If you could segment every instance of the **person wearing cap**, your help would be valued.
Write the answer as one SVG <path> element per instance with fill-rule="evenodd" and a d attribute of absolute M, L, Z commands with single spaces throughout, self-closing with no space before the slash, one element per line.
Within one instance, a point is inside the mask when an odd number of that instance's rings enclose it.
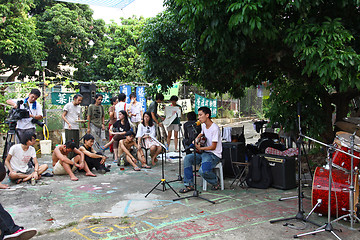
<path fill-rule="evenodd" d="M 123 153 L 124 154 L 127 161 L 133 166 L 133 171 L 138 171 L 142 170 L 136 165 L 137 163 L 138 158 L 139 159 L 141 163 L 141 168 L 143 168 L 150 169 L 151 167 L 146 164 L 146 160 L 143 152 L 139 146 L 134 139 L 135 139 L 135 135 L 133 131 L 127 131 L 125 134 L 125 139 L 121 140 L 119 144 L 120 145 L 119 150 L 119 155 L 120 157 Z M 137 150 L 136 152 L 134 148 L 138 149 Z"/>

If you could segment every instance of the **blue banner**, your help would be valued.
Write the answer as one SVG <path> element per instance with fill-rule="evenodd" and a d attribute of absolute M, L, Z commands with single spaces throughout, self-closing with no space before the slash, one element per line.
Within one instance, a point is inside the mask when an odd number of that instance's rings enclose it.
<path fill-rule="evenodd" d="M 130 99 L 129 95 L 131 94 L 131 86 L 129 85 L 121 85 L 120 88 L 120 93 L 124 93 L 126 96 L 126 103 L 130 104 L 128 103 L 130 103 Z"/>
<path fill-rule="evenodd" d="M 54 105 L 64 105 L 68 103 L 73 101 L 73 98 L 76 93 L 70 93 L 56 92 L 52 92 L 51 95 L 51 103 Z M 102 94 L 103 98 L 102 105 L 110 105 L 110 98 L 113 96 L 109 93 L 105 92 L 96 92 Z"/>
<path fill-rule="evenodd" d="M 141 103 L 143 112 L 146 112 L 147 108 L 147 104 L 146 106 L 147 101 L 145 95 L 146 97 L 146 91 L 144 86 L 140 86 L 142 87 L 137 87 L 136 89 L 136 93 L 137 101 Z"/>

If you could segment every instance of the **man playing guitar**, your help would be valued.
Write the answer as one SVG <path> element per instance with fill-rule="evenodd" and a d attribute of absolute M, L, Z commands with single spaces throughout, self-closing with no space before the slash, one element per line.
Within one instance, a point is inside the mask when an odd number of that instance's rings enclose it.
<path fill-rule="evenodd" d="M 195 145 L 196 149 L 203 152 L 200 154 L 196 153 L 196 164 L 201 164 L 199 171 L 200 175 L 209 183 L 212 185 L 212 190 L 219 190 L 220 186 L 219 181 L 216 175 L 213 171 L 213 168 L 220 162 L 222 155 L 222 150 L 221 133 L 218 125 L 214 123 L 211 119 L 211 110 L 207 107 L 200 107 L 198 110 L 198 120 L 200 121 L 202 129 L 201 133 L 197 136 L 195 140 Z M 185 193 L 194 190 L 193 181 L 193 168 L 195 155 L 193 154 L 186 155 L 184 162 L 184 182 L 185 188 L 178 191 L 181 193 Z M 205 146 L 201 146 L 198 140 L 203 136 L 205 136 L 207 140 L 206 141 Z"/>

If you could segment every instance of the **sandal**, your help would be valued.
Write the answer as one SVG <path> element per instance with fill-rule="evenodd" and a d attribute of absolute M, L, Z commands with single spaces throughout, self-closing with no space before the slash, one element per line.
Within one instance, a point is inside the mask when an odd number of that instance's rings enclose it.
<path fill-rule="evenodd" d="M 142 170 L 138 167 L 133 168 L 134 171 L 140 171 Z"/>
<path fill-rule="evenodd" d="M 145 165 L 143 166 L 140 167 L 142 168 L 151 169 L 151 166 Z"/>
<path fill-rule="evenodd" d="M 108 150 L 109 150 L 109 147 L 106 148 L 103 146 L 98 147 L 103 151 Z"/>
<path fill-rule="evenodd" d="M 194 191 L 195 190 L 193 186 L 187 186 L 183 189 L 179 190 L 180 193 L 186 193 L 192 191 Z"/>
<path fill-rule="evenodd" d="M 211 190 L 215 190 L 214 191 L 222 189 L 221 188 L 221 187 L 219 183 L 215 184 L 217 185 L 212 185 Z"/>

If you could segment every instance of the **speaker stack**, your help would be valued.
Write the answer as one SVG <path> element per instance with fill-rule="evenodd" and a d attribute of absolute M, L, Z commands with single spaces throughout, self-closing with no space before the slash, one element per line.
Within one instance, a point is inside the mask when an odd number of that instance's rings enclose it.
<path fill-rule="evenodd" d="M 230 177 L 232 178 L 236 176 L 238 172 L 237 168 L 234 168 L 233 164 L 231 163 L 236 162 L 245 162 L 245 143 L 243 142 L 226 142 L 222 143 L 223 150 L 222 154 L 223 172 L 225 177 Z"/>
<path fill-rule="evenodd" d="M 83 83 L 79 85 L 80 93 L 81 94 L 83 95 L 83 99 L 81 105 L 82 106 L 88 106 L 94 102 L 94 98 L 96 94 L 96 85 L 94 84 L 83 84 Z"/>

